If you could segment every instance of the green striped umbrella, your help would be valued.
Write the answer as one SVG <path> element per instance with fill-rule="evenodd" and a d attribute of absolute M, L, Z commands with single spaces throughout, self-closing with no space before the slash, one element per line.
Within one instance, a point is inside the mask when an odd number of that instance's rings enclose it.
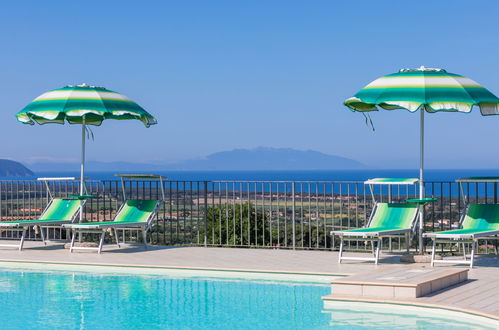
<path fill-rule="evenodd" d="M 80 177 L 80 195 L 84 194 L 85 139 L 87 125 L 101 125 L 102 121 L 106 119 L 116 119 L 121 120 L 134 119 L 142 121 L 146 127 L 157 123 L 156 119 L 140 106 L 122 94 L 99 87 L 84 84 L 76 86 L 70 86 L 46 92 L 35 99 L 16 115 L 18 120 L 23 123 L 33 125 L 36 123 L 40 124 L 53 123 L 63 124 L 67 121 L 71 124 L 82 124 L 82 143 Z"/>
<path fill-rule="evenodd" d="M 468 78 L 439 69 L 421 67 L 417 69 L 403 69 L 396 73 L 378 78 L 359 91 L 355 96 L 346 100 L 344 104 L 354 111 L 365 112 L 376 111 L 380 108 L 388 110 L 404 109 L 413 112 L 420 110 L 420 177 L 419 194 L 420 199 L 424 199 L 424 112 L 434 113 L 440 111 L 469 113 L 475 105 L 479 106 L 482 115 L 499 115 L 499 98 L 478 83 Z M 420 220 L 420 234 L 423 228 L 423 224 Z M 422 239 L 420 235 L 420 249 L 422 249 Z M 422 212 L 419 219 L 422 219 Z"/>
<path fill-rule="evenodd" d="M 99 126 L 106 119 L 137 119 L 143 122 L 146 127 L 157 123 L 155 118 L 137 104 L 122 94 L 99 87 L 90 86 L 84 84 L 76 86 L 69 86 L 59 89 L 49 91 L 36 98 L 17 114 L 17 118 L 20 122 L 33 125 L 35 122 L 39 124 L 52 123 L 57 123 L 62 124 L 66 121 L 72 124 L 95 125 Z"/>

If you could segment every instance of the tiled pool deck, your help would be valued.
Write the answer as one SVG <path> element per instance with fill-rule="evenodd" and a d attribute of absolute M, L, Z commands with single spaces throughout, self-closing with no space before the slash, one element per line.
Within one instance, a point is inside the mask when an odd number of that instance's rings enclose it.
<path fill-rule="evenodd" d="M 151 247 L 147 250 L 140 246 L 125 246 L 119 249 L 114 246 L 108 246 L 100 256 L 94 252 L 80 252 L 71 254 L 59 244 L 50 244 L 45 248 L 37 242 L 27 242 L 25 250 L 19 251 L 12 249 L 0 249 L 0 263 L 6 266 L 14 262 L 30 263 L 68 264 L 74 266 L 89 265 L 135 266 L 158 269 L 171 268 L 203 269 L 208 270 L 218 269 L 240 271 L 314 274 L 319 275 L 356 275 L 379 269 L 410 267 L 429 267 L 429 264 L 401 264 L 397 255 L 383 255 L 379 266 L 365 262 L 346 262 L 341 265 L 337 263 L 337 253 L 328 251 L 308 251 L 296 250 L 217 248 L 189 247 Z M 499 257 L 482 257 L 478 256 L 475 268 L 470 271 L 468 281 L 450 287 L 419 298 L 395 299 L 401 303 L 424 304 L 474 312 L 499 318 Z M 380 298 L 373 301 L 395 301 Z M 284 278 L 287 274 L 274 274 Z M 466 269 L 465 265 L 453 268 Z M 449 264 L 440 267 L 452 268 Z"/>

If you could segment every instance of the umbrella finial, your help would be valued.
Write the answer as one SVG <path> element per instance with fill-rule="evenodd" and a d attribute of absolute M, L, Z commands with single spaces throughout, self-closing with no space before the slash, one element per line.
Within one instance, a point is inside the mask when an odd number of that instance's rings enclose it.
<path fill-rule="evenodd" d="M 76 86 L 79 87 L 91 87 L 91 86 L 85 83 L 83 83 L 79 85 Z"/>

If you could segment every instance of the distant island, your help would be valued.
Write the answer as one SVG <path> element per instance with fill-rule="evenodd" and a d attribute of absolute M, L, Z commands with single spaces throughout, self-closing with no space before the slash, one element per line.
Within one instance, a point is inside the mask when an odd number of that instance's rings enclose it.
<path fill-rule="evenodd" d="M 31 177 L 35 175 L 32 171 L 22 164 L 18 162 L 10 160 L 4 159 L 0 159 L 0 177 Z"/>
<path fill-rule="evenodd" d="M 299 150 L 288 148 L 259 147 L 254 149 L 237 149 L 213 153 L 203 158 L 181 161 L 173 163 L 157 164 L 126 162 L 107 162 L 87 161 L 86 169 L 92 171 L 152 171 L 175 170 L 327 170 L 350 169 L 365 169 L 369 167 L 350 158 L 327 154 L 312 150 Z M 56 171 L 65 172 L 78 170 L 79 166 L 77 163 L 38 162 L 29 165 L 33 171 Z"/>
<path fill-rule="evenodd" d="M 192 170 L 324 170 L 347 169 L 357 169 L 366 168 L 366 166 L 355 160 L 339 156 L 325 154 L 317 151 L 309 150 L 304 151 L 288 148 L 278 148 L 260 147 L 253 149 L 236 149 L 229 151 L 218 152 L 210 155 L 203 159 L 184 161 L 174 165 L 179 169 Z"/>

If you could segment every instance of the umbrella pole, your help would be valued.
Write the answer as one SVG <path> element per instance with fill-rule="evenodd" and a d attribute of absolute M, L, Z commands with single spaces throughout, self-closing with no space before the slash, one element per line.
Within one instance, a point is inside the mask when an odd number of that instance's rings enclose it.
<path fill-rule="evenodd" d="M 419 194 L 419 198 L 422 199 L 424 198 L 424 116 L 425 108 L 423 105 L 420 111 L 420 157 Z M 424 204 L 420 202 L 419 209 L 419 250 L 420 254 L 423 254 L 423 235 L 422 237 L 424 226 Z"/>
<path fill-rule="evenodd" d="M 85 155 L 85 132 L 86 134 L 85 116 L 83 116 L 82 125 L 82 131 L 81 135 L 82 139 L 81 158 L 80 175 L 80 195 L 84 195 L 84 175 Z M 84 203 L 80 202 L 80 210 L 79 214 L 80 222 L 81 223 L 83 219 L 83 204 Z"/>

